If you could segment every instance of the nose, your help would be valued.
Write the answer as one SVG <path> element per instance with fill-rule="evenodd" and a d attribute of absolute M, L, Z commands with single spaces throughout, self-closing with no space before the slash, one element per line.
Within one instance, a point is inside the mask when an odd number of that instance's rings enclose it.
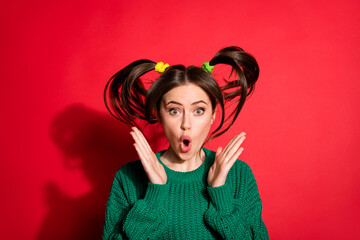
<path fill-rule="evenodd" d="M 182 118 L 181 127 L 182 130 L 189 130 L 191 127 L 191 120 L 189 114 L 185 113 L 184 113 Z"/>

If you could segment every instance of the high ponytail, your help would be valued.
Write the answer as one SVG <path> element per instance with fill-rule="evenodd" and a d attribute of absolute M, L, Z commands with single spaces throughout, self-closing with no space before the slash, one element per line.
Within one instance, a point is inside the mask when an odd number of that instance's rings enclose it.
<path fill-rule="evenodd" d="M 218 103 L 221 109 L 221 119 L 219 125 L 211 134 L 209 138 L 205 143 L 223 134 L 232 126 L 239 114 L 244 104 L 246 99 L 253 91 L 259 75 L 259 67 L 254 57 L 247 53 L 241 48 L 233 46 L 222 49 L 210 60 L 209 65 L 214 66 L 218 64 L 226 64 L 231 66 L 232 70 L 228 79 L 225 79 L 225 85 L 220 86 L 211 75 L 211 70 L 193 66 L 174 65 L 166 68 L 161 74 L 147 90 L 139 78 L 145 74 L 155 69 L 156 63 L 146 59 L 135 61 L 124 68 L 111 77 L 106 86 L 104 92 L 104 99 L 106 107 L 114 117 L 131 126 L 138 126 L 134 119 L 141 119 L 146 121 L 151 124 L 158 122 L 161 101 L 164 94 L 174 88 L 180 86 L 188 84 L 194 84 L 200 87 L 206 92 L 210 99 L 214 112 Z M 226 112 L 225 103 L 231 103 L 236 105 L 230 113 Z M 235 74 L 235 81 L 231 77 Z"/>
<path fill-rule="evenodd" d="M 156 120 L 153 116 L 149 118 L 145 118 L 145 102 L 147 91 L 144 87 L 143 83 L 140 81 L 140 77 L 149 72 L 155 69 L 156 63 L 150 60 L 144 59 L 133 62 L 113 75 L 105 86 L 104 95 L 104 99 L 105 105 L 108 110 L 114 117 L 131 126 L 139 126 L 135 121 L 136 118 L 148 121 L 150 123 L 156 122 Z"/>
<path fill-rule="evenodd" d="M 244 104 L 246 99 L 253 91 L 255 87 L 255 82 L 257 81 L 259 74 L 259 67 L 257 62 L 254 57 L 247 53 L 242 49 L 235 46 L 223 48 L 213 57 L 209 63 L 209 65 L 214 66 L 218 64 L 226 64 L 231 66 L 232 70 L 230 74 L 229 79 L 225 80 L 225 85 L 220 88 L 223 93 L 225 103 L 226 102 L 235 101 L 236 106 L 233 111 L 229 114 L 225 120 L 228 123 L 224 130 L 223 130 L 210 138 L 214 138 L 217 137 L 225 132 L 232 126 L 239 114 Z M 230 80 L 230 78 L 233 74 L 234 72 L 236 80 Z M 224 119 L 220 122 L 223 123 Z"/>

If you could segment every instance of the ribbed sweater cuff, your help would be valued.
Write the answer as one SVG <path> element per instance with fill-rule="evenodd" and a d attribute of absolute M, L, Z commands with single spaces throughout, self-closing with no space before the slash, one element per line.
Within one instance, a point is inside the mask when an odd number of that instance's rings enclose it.
<path fill-rule="evenodd" d="M 213 204 L 217 211 L 226 212 L 231 212 L 232 208 L 233 197 L 231 193 L 231 188 L 226 184 L 223 185 L 218 187 L 207 187 L 211 202 Z"/>
<path fill-rule="evenodd" d="M 155 204 L 159 205 L 163 204 L 164 200 L 165 200 L 169 190 L 169 184 L 154 184 L 149 182 L 147 188 L 145 195 L 144 200 L 150 204 Z"/>

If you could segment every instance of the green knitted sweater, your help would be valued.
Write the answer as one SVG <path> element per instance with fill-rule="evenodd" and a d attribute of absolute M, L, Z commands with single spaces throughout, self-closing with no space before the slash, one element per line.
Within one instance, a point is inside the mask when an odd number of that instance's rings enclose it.
<path fill-rule="evenodd" d="M 157 158 L 164 166 L 167 176 L 167 183 L 163 185 L 150 183 L 140 161 L 131 162 L 121 167 L 116 174 L 107 203 L 103 239 L 230 239 L 268 239 L 268 233 L 262 219 L 262 205 L 255 179 L 249 166 L 238 159 L 229 172 L 225 184 L 219 187 L 208 187 L 207 182 L 207 174 L 214 161 L 215 152 L 203 148 L 207 157 L 200 167 L 190 172 L 178 172 L 170 169 L 162 163 L 159 157 L 164 151 L 157 153 Z"/>

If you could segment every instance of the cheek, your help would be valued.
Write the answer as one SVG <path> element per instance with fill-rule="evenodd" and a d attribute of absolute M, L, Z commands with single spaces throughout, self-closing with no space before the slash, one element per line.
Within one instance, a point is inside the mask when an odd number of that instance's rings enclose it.
<path fill-rule="evenodd" d="M 176 136 L 176 123 L 175 119 L 164 118 L 160 121 L 160 125 L 161 124 L 165 135 L 169 141 L 175 136 Z"/>
<path fill-rule="evenodd" d="M 207 136 L 211 126 L 212 121 L 210 116 L 206 118 L 202 119 L 196 122 L 193 126 L 193 131 L 196 131 L 198 136 Z"/>
<path fill-rule="evenodd" d="M 205 125 L 211 125 L 213 114 L 209 112 L 207 114 L 200 118 L 198 122 L 200 123 L 198 124 Z"/>

